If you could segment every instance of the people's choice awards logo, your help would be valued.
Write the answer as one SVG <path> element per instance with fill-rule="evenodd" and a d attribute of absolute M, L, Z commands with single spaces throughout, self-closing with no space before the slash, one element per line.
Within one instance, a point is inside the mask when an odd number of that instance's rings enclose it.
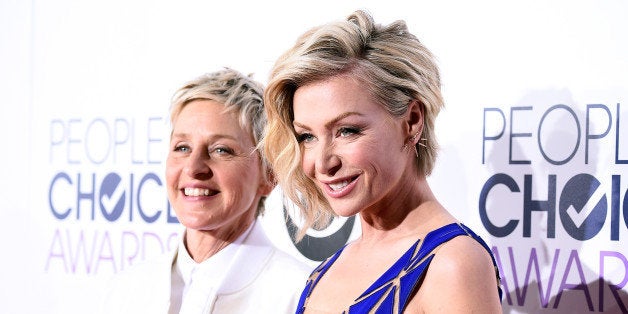
<path fill-rule="evenodd" d="M 602 312 L 609 307 L 626 312 L 624 289 L 628 283 L 628 261 L 625 246 L 617 245 L 628 232 L 628 193 L 626 171 L 628 163 L 628 147 L 621 138 L 628 138 L 628 129 L 623 122 L 628 116 L 617 102 L 615 108 L 602 104 L 591 104 L 584 106 L 557 104 L 544 109 L 527 106 L 514 106 L 506 110 L 493 107 L 484 109 L 482 143 L 482 163 L 491 172 L 480 190 L 478 206 L 480 219 L 487 232 L 494 237 L 492 249 L 502 276 L 501 283 L 505 292 L 505 304 L 533 308 L 562 308 L 561 298 L 565 292 L 577 295 L 581 308 Z M 529 286 L 534 286 L 538 292 L 538 300 L 527 294 Z M 606 279 L 611 268 L 617 275 Z M 529 99 L 539 100 L 538 95 L 530 95 Z M 589 240 L 596 243 L 583 249 Z"/>
<path fill-rule="evenodd" d="M 98 117 L 90 120 L 82 118 L 51 119 L 49 131 L 49 164 L 50 178 L 48 186 L 48 210 L 54 220 L 55 228 L 51 237 L 45 267 L 45 271 L 58 271 L 75 274 L 94 274 L 101 271 L 116 272 L 148 256 L 160 254 L 176 246 L 178 234 L 175 227 L 179 224 L 167 199 L 164 183 L 160 175 L 163 171 L 162 160 L 165 155 L 161 148 L 165 125 L 161 117 L 135 118 L 114 118 Z"/>

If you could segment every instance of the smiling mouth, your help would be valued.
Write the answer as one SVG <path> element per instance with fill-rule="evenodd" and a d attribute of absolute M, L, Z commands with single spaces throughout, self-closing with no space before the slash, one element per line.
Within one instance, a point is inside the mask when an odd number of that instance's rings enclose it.
<path fill-rule="evenodd" d="M 211 196 L 216 194 L 219 192 L 212 190 L 208 189 L 196 188 L 184 188 L 183 192 L 185 196 Z"/>
<path fill-rule="evenodd" d="M 342 189 L 348 185 L 357 178 L 357 176 L 340 182 L 334 183 L 329 183 L 328 185 L 332 191 L 338 191 Z"/>

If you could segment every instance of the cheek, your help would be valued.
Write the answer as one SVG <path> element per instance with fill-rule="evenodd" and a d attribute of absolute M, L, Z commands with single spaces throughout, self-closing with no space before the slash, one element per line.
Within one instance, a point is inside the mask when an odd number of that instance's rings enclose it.
<path fill-rule="evenodd" d="M 180 173 L 180 168 L 175 162 L 170 159 L 166 160 L 165 174 L 166 184 L 169 192 L 170 192 L 171 186 L 177 184 L 179 175 Z"/>
<path fill-rule="evenodd" d="M 313 152 L 305 150 L 304 150 L 302 155 L 301 162 L 301 166 L 303 171 L 308 177 L 312 178 L 314 175 L 315 164 L 315 160 L 313 156 Z"/>
<path fill-rule="evenodd" d="M 257 163 L 242 161 L 244 162 L 231 162 L 218 166 L 212 168 L 213 175 L 212 180 L 223 186 L 232 188 L 232 190 L 245 191 L 249 189 L 255 190 L 259 184 L 261 175 L 260 168 Z"/>
<path fill-rule="evenodd" d="M 365 141 L 365 142 L 351 146 L 344 154 L 356 165 L 366 168 L 374 168 L 381 171 L 382 167 L 386 167 L 388 165 L 394 165 L 395 163 L 393 159 L 394 155 L 391 151 L 382 150 L 382 145 L 372 141 Z"/>

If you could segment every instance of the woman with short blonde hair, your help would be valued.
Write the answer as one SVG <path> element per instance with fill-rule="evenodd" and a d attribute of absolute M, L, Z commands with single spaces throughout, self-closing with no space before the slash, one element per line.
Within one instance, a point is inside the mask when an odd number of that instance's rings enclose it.
<path fill-rule="evenodd" d="M 443 105 L 438 68 L 430 51 L 409 31 L 403 20 L 380 26 L 366 11 L 356 11 L 346 19 L 316 27 L 303 34 L 292 47 L 279 58 L 272 70 L 265 94 L 265 107 L 269 122 L 265 130 L 264 152 L 275 171 L 277 179 L 287 197 L 299 207 L 306 220 L 300 236 L 311 226 L 334 215 L 345 216 L 360 215 L 361 236 L 324 261 L 311 275 L 301 296 L 297 313 L 320 312 L 346 313 L 387 312 L 393 313 L 458 312 L 501 313 L 499 282 L 494 260 L 486 243 L 469 228 L 455 219 L 435 198 L 426 179 L 433 169 L 437 153 L 434 123 Z"/>

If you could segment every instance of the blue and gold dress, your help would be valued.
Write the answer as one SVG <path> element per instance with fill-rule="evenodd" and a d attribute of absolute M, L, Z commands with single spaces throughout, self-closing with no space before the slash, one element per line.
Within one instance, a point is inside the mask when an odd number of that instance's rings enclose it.
<path fill-rule="evenodd" d="M 457 223 L 453 223 L 439 228 L 428 233 L 423 240 L 419 239 L 381 276 L 363 293 L 353 303 L 343 314 L 366 313 L 402 313 L 405 307 L 424 276 L 435 254 L 434 250 L 442 244 L 458 236 L 469 236 L 476 240 L 489 252 L 495 268 L 499 296 L 501 301 L 501 288 L 499 284 L 499 275 L 494 256 L 486 243 L 467 226 Z M 316 285 L 343 251 L 344 247 L 319 265 L 311 274 L 301 295 L 296 314 L 304 313 L 307 300 Z"/>

